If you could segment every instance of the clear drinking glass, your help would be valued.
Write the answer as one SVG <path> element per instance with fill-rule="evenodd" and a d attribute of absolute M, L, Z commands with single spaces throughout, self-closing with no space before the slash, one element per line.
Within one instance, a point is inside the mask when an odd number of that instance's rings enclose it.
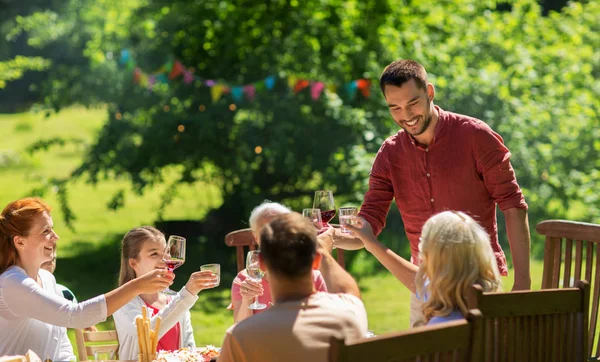
<path fill-rule="evenodd" d="M 355 207 L 343 207 L 339 208 L 339 220 L 341 231 L 341 232 L 346 233 L 350 233 L 350 232 L 346 227 L 346 225 L 353 225 L 353 218 L 358 215 L 357 214 L 357 208 Z"/>
<path fill-rule="evenodd" d="M 326 190 L 320 190 L 315 192 L 315 195 L 313 205 L 313 209 L 321 209 L 322 227 L 327 227 L 329 222 L 334 218 L 336 212 L 333 195 L 332 191 Z"/>
<path fill-rule="evenodd" d="M 319 230 L 322 228 L 322 218 L 320 209 L 310 208 L 304 208 L 302 214 L 303 216 L 313 223 L 315 227 Z"/>
<path fill-rule="evenodd" d="M 170 272 L 184 264 L 185 260 L 186 240 L 184 237 L 173 235 L 171 235 L 168 240 L 163 256 L 163 260 L 167 266 Z M 169 295 L 174 295 L 178 293 L 167 287 L 162 293 Z"/>
<path fill-rule="evenodd" d="M 247 255 L 246 270 L 249 276 L 255 281 L 260 282 L 264 276 L 264 271 L 261 270 L 259 263 L 259 259 L 260 251 L 255 250 L 253 251 L 249 251 Z M 267 307 L 265 304 L 259 303 L 257 295 L 254 302 L 247 308 L 254 310 L 259 310 L 264 309 Z"/>
<path fill-rule="evenodd" d="M 217 281 L 215 287 L 219 285 L 220 283 L 220 264 L 204 264 L 206 265 L 202 265 L 200 268 L 201 271 L 205 271 L 207 270 L 213 272 L 217 277 Z"/>

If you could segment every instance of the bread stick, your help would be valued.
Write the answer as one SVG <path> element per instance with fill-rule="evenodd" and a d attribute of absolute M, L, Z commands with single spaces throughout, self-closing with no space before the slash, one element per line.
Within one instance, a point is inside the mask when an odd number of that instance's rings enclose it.
<path fill-rule="evenodd" d="M 155 327 L 154 332 L 155 332 L 154 336 L 153 347 L 153 352 L 156 353 L 160 330 L 161 322 L 161 318 L 157 316 L 156 319 Z"/>

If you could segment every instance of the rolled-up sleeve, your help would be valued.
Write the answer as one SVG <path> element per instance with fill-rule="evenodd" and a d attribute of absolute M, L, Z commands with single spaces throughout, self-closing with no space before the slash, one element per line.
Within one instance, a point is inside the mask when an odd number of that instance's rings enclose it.
<path fill-rule="evenodd" d="M 80 303 L 73 303 L 55 294 L 48 293 L 32 279 L 22 274 L 15 273 L 3 279 L 3 283 L 0 287 L 0 315 L 5 318 L 29 318 L 36 319 L 49 324 L 70 328 L 86 328 L 106 320 L 107 316 L 107 308 L 104 294 Z"/>
<path fill-rule="evenodd" d="M 485 185 L 490 195 L 499 208 L 503 211 L 513 208 L 518 208 L 527 209 L 528 207 L 521 189 L 517 182 L 514 170 L 510 162 L 511 153 L 504 144 L 501 136 L 481 121 L 474 138 L 474 148 L 476 159 L 477 170 L 483 179 Z"/>
<path fill-rule="evenodd" d="M 378 152 L 372 167 L 369 178 L 369 188 L 364 197 L 364 200 L 358 216 L 362 217 L 371 224 L 374 234 L 378 235 L 386 225 L 386 218 L 392 201 L 394 197 L 394 192 L 392 183 L 389 172 L 389 166 L 385 142 Z"/>

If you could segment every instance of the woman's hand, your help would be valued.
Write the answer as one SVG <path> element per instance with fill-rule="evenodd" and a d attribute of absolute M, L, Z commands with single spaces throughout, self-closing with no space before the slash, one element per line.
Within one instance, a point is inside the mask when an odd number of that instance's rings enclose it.
<path fill-rule="evenodd" d="M 377 239 L 369 222 L 361 217 L 357 216 L 352 218 L 352 224 L 345 225 L 346 228 L 351 231 L 351 235 L 360 239 L 363 243 L 368 251 L 373 244 L 378 243 Z"/>
<path fill-rule="evenodd" d="M 155 269 L 133 280 L 137 285 L 138 290 L 138 294 L 149 294 L 158 292 L 163 290 L 172 285 L 175 275 L 174 273 L 169 271 L 166 269 Z"/>
<path fill-rule="evenodd" d="M 317 237 L 317 251 L 323 255 L 327 254 L 331 254 L 334 245 L 334 241 L 335 229 L 332 227 L 326 229 L 322 229 L 320 234 Z"/>
<path fill-rule="evenodd" d="M 192 273 L 185 287 L 190 293 L 194 294 L 198 294 L 201 290 L 213 288 L 217 286 L 219 281 L 217 275 L 211 271 L 206 270 Z"/>
<path fill-rule="evenodd" d="M 258 296 L 263 295 L 264 291 L 261 282 L 254 281 L 250 278 L 246 278 L 243 282 L 240 283 L 240 293 L 243 299 L 250 300 Z"/>

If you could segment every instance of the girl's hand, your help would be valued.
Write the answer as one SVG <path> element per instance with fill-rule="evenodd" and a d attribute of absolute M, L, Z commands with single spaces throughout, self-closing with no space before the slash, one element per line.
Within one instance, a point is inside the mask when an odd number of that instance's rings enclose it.
<path fill-rule="evenodd" d="M 201 290 L 213 288 L 219 285 L 219 281 L 217 275 L 211 271 L 207 270 L 195 272 L 191 275 L 185 287 L 190 293 L 194 294 L 198 294 Z"/>
<path fill-rule="evenodd" d="M 175 275 L 174 273 L 169 271 L 166 269 L 155 269 L 135 279 L 134 280 L 137 285 L 138 290 L 138 294 L 150 294 L 158 292 L 163 290 L 172 285 Z"/>
<path fill-rule="evenodd" d="M 351 225 L 344 226 L 349 230 L 350 230 L 352 235 L 360 239 L 368 250 L 371 245 L 378 242 L 376 237 L 373 232 L 373 230 L 369 222 L 368 222 L 362 217 L 357 216 L 353 217 Z"/>
<path fill-rule="evenodd" d="M 240 293 L 243 299 L 252 299 L 258 296 L 262 296 L 264 292 L 262 284 L 247 277 L 240 285 Z"/>

